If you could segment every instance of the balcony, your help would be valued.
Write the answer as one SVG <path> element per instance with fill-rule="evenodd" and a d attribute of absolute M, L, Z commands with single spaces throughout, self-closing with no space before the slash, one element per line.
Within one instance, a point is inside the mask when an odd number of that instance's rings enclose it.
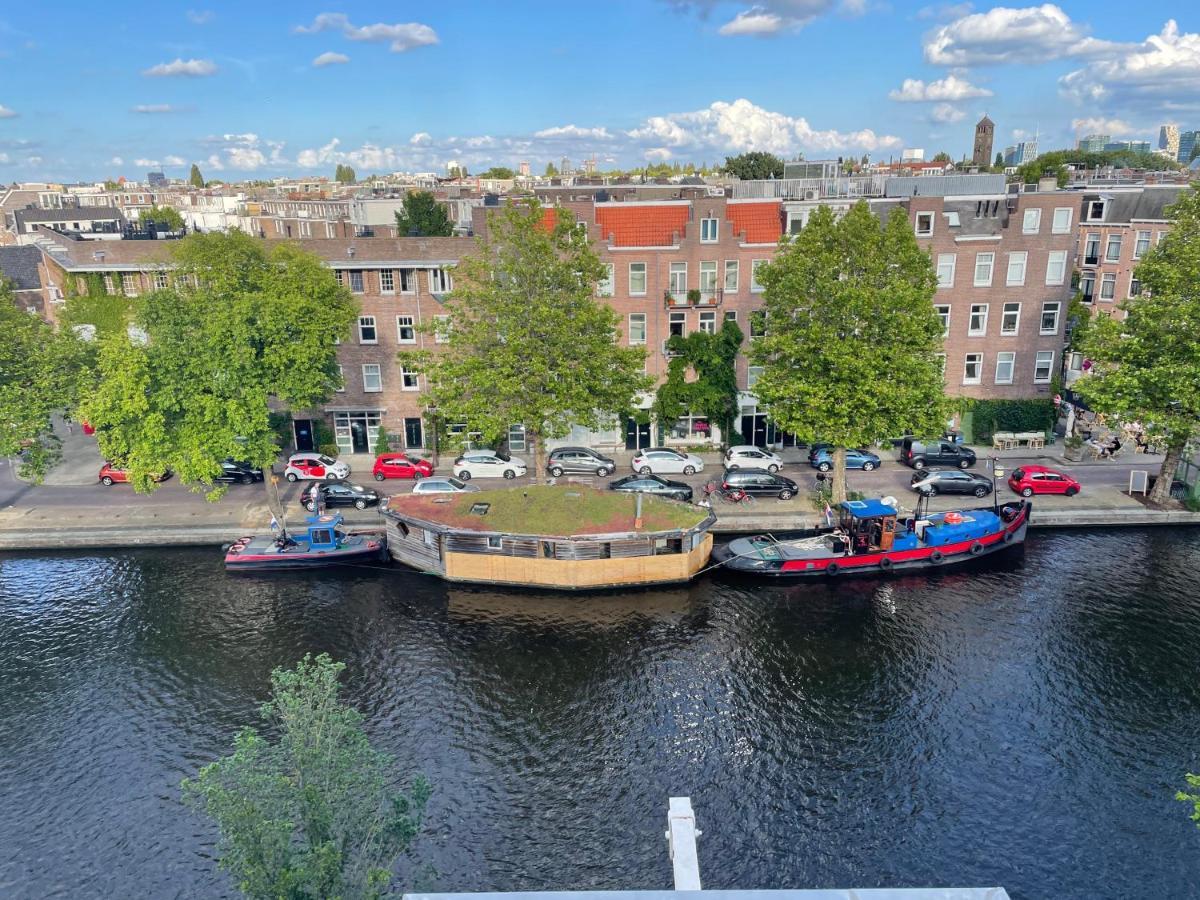
<path fill-rule="evenodd" d="M 723 294 L 722 289 L 705 290 L 691 289 L 685 293 L 666 291 L 664 295 L 664 305 L 668 308 L 714 308 L 722 304 Z"/>
<path fill-rule="evenodd" d="M 1094 252 L 1090 250 L 1085 253 L 1084 261 L 1084 265 L 1093 266 L 1098 265 L 1100 260 L 1099 250 L 1097 248 Z"/>

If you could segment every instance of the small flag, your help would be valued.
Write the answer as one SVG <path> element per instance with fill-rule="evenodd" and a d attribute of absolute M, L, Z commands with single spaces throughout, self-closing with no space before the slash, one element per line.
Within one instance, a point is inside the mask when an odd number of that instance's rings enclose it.
<path fill-rule="evenodd" d="M 833 521 L 833 512 L 831 507 L 827 501 L 825 504 L 824 514 L 827 521 L 827 524 L 832 525 Z"/>
<path fill-rule="evenodd" d="M 277 530 L 280 526 L 278 521 L 275 515 L 272 515 L 270 523 L 270 529 L 273 531 Z"/>

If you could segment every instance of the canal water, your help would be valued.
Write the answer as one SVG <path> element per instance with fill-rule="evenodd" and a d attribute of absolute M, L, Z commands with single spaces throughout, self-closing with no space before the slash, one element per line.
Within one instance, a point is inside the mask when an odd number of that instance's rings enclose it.
<path fill-rule="evenodd" d="M 347 697 L 366 714 L 373 742 L 395 754 L 401 775 L 422 771 L 435 786 L 427 827 L 396 883 L 440 890 L 667 888 L 672 878 L 663 835 L 668 795 L 691 795 L 702 831 L 699 854 L 705 888 L 1004 885 L 1014 898 L 1200 897 L 1200 834 L 1172 794 L 1200 767 L 1200 532 L 1116 530 L 1108 533 L 1034 533 L 1025 552 L 968 573 L 828 584 L 766 585 L 706 577 L 687 587 L 600 597 L 516 594 L 454 587 L 399 569 L 234 579 L 223 574 L 216 552 L 194 550 L 0 557 L 0 897 L 221 897 L 235 894 L 213 861 L 214 829 L 179 803 L 179 780 L 227 751 L 238 726 L 253 722 L 272 668 L 319 650 L 348 662 Z"/>

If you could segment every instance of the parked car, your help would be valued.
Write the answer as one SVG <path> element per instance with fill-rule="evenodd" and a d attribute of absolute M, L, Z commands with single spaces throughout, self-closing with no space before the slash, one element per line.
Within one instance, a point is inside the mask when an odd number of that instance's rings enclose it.
<path fill-rule="evenodd" d="M 1008 479 L 1010 488 L 1024 497 L 1029 497 L 1035 494 L 1062 494 L 1069 497 L 1078 494 L 1081 488 L 1080 483 L 1069 475 L 1041 465 L 1023 465 L 1013 470 Z"/>
<path fill-rule="evenodd" d="M 698 456 L 668 448 L 649 448 L 637 452 L 631 462 L 632 469 L 641 474 L 680 474 L 691 475 L 703 470 L 705 464 Z"/>
<path fill-rule="evenodd" d="M 117 466 L 111 462 L 106 461 L 101 468 L 99 472 L 99 481 L 106 486 L 111 486 L 115 483 L 128 483 L 129 476 L 127 471 Z M 156 482 L 161 482 L 166 480 L 171 477 L 171 473 L 168 471 L 158 475 L 152 476 L 152 480 Z"/>
<path fill-rule="evenodd" d="M 427 459 L 414 459 L 403 453 L 392 452 L 378 455 L 371 470 L 376 481 L 383 481 L 390 478 L 401 479 L 419 479 L 428 477 L 433 474 L 433 466 Z"/>
<path fill-rule="evenodd" d="M 685 483 L 671 480 L 653 474 L 643 475 L 635 473 L 625 476 L 610 483 L 608 488 L 614 491 L 634 493 L 644 493 L 684 501 L 690 501 L 693 496 L 693 489 Z"/>
<path fill-rule="evenodd" d="M 550 454 L 547 464 L 547 473 L 554 477 L 559 477 L 565 474 L 582 474 L 606 476 L 615 472 L 616 464 L 614 460 L 604 456 L 589 448 L 575 447 L 562 447 L 554 449 Z"/>
<path fill-rule="evenodd" d="M 773 473 L 778 471 L 784 464 L 782 458 L 768 451 L 749 445 L 738 445 L 729 448 L 726 452 L 724 460 L 725 468 L 731 470 L 743 467 L 762 468 Z"/>
<path fill-rule="evenodd" d="M 338 480 L 348 478 L 351 471 L 350 466 L 323 454 L 303 452 L 291 455 L 284 471 L 285 478 L 292 483 L 298 480 Z"/>
<path fill-rule="evenodd" d="M 415 483 L 412 490 L 412 494 L 434 494 L 468 492 L 480 492 L 480 487 L 465 482 L 453 477 L 443 476 L 437 476 L 420 480 Z"/>
<path fill-rule="evenodd" d="M 262 469 L 243 462 L 227 459 L 221 463 L 222 472 L 214 480 L 218 482 L 248 484 L 264 481 L 264 477 Z"/>
<path fill-rule="evenodd" d="M 367 488 L 360 485 L 346 482 L 325 482 L 310 484 L 300 495 L 300 504 L 310 511 L 315 509 L 317 496 L 320 495 L 322 507 L 353 506 L 359 510 L 378 504 L 383 497 L 376 490 Z"/>
<path fill-rule="evenodd" d="M 977 460 L 975 452 L 964 445 L 946 440 L 923 442 L 907 438 L 901 443 L 899 459 L 902 463 L 918 470 L 926 468 L 931 465 L 939 465 L 954 466 L 964 469 L 974 466 Z"/>
<path fill-rule="evenodd" d="M 981 474 L 954 469 L 947 470 L 922 470 L 914 471 L 911 477 L 910 485 L 913 490 L 931 495 L 944 494 L 972 494 L 977 497 L 985 497 L 993 491 L 993 484 L 991 479 Z"/>
<path fill-rule="evenodd" d="M 527 466 L 524 460 L 491 450 L 482 449 L 467 451 L 457 458 L 452 467 L 454 476 L 465 481 L 475 477 L 502 477 L 510 479 L 527 474 Z"/>
<path fill-rule="evenodd" d="M 848 449 L 845 453 L 845 464 L 848 469 L 861 469 L 865 471 L 871 471 L 879 467 L 881 463 L 880 457 L 873 453 L 864 449 Z M 827 448 L 818 452 L 815 457 L 810 458 L 810 464 L 822 472 L 829 472 L 833 467 L 833 448 Z"/>
<path fill-rule="evenodd" d="M 815 442 L 808 446 L 808 457 L 811 464 L 821 452 L 828 450 L 832 450 L 834 445 L 827 442 Z"/>
<path fill-rule="evenodd" d="M 753 496 L 771 495 L 783 500 L 791 499 L 797 492 L 797 483 L 790 479 L 762 468 L 741 468 L 726 470 L 722 483 L 723 490 L 741 490 Z"/>

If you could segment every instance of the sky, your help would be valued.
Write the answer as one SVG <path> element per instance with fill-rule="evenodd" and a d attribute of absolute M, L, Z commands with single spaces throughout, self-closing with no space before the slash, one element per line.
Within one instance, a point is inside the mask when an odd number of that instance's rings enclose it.
<path fill-rule="evenodd" d="M 340 162 L 359 172 L 443 172 L 452 160 L 473 171 L 527 161 L 536 173 L 565 156 L 575 164 L 594 155 L 601 170 L 662 161 L 713 163 L 749 149 L 814 159 L 851 155 L 887 159 L 909 148 L 969 155 L 975 122 L 985 113 L 996 123 L 996 150 L 1038 134 L 1041 150 L 1072 145 L 1078 135 L 1097 132 L 1156 143 L 1160 123 L 1200 130 L 1200 4 L 1158 0 L 1066 2 L 1030 6 L 888 0 L 610 0 L 600 3 L 464 0 L 456 2 L 174 2 L 63 3 L 0 4 L 0 181 L 142 179 L 150 169 L 185 178 L 193 162 L 211 179 L 331 175 Z"/>

